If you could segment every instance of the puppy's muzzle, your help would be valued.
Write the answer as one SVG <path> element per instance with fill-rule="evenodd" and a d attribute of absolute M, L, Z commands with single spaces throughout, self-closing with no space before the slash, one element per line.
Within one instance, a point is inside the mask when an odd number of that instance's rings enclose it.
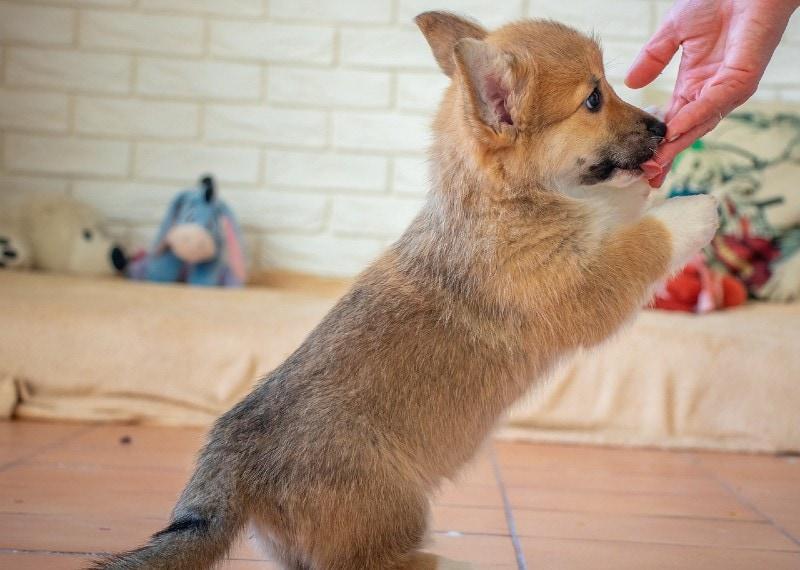
<path fill-rule="evenodd" d="M 659 144 L 663 141 L 667 131 L 667 125 L 655 117 L 648 115 L 642 118 L 644 129 L 639 130 L 630 137 L 624 146 L 628 148 L 628 152 L 619 153 L 623 156 L 615 156 L 616 160 L 611 159 L 615 167 L 625 170 L 635 170 L 639 168 L 641 164 L 652 158 Z"/>
<path fill-rule="evenodd" d="M 600 153 L 600 160 L 588 166 L 581 176 L 581 183 L 585 185 L 596 184 L 608 180 L 617 170 L 628 171 L 634 173 L 640 169 L 641 164 L 649 160 L 653 157 L 658 146 L 664 139 L 667 131 L 667 125 L 651 115 L 646 115 L 637 122 L 637 128 L 623 136 L 617 144 L 604 148 Z"/>

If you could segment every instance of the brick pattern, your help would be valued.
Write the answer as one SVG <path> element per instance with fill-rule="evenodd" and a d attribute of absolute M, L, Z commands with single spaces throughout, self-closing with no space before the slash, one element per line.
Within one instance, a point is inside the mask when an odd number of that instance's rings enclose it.
<path fill-rule="evenodd" d="M 432 114 L 447 83 L 411 20 L 419 12 L 437 7 L 467 14 L 490 26 L 525 16 L 556 18 L 602 36 L 608 74 L 623 97 L 641 105 L 642 94 L 624 88 L 621 79 L 639 48 L 671 4 L 666 0 L 624 0 L 602 4 L 589 0 L 287 0 L 0 0 L 0 218 L 18 217 L 27 195 L 69 193 L 96 206 L 107 217 L 110 230 L 134 247 L 147 245 L 172 194 L 204 172 L 216 173 L 224 196 L 242 217 L 253 266 L 288 268 L 325 274 L 349 275 L 357 272 L 399 234 L 418 209 L 428 188 L 425 154 Z M 800 14 L 796 14 L 762 83 L 758 98 L 800 102 Z M 677 72 L 674 63 L 655 84 L 668 90 Z"/>

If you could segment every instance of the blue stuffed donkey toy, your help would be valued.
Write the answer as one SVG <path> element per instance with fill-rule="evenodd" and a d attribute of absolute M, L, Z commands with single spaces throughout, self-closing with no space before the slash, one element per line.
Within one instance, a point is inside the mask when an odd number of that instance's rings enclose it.
<path fill-rule="evenodd" d="M 131 278 L 161 282 L 185 282 L 189 284 L 203 286 L 241 286 L 245 279 L 245 268 L 241 236 L 238 225 L 231 211 L 225 203 L 218 199 L 214 180 L 209 175 L 201 179 L 198 186 L 179 193 L 170 205 L 151 250 L 131 263 L 127 272 Z"/>

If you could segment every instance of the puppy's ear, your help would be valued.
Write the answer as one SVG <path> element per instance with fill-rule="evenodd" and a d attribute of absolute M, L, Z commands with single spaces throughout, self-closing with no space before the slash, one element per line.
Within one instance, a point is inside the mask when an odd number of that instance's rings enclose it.
<path fill-rule="evenodd" d="M 512 57 L 500 51 L 483 41 L 467 38 L 459 41 L 455 47 L 455 59 L 459 73 L 464 83 L 465 106 L 472 117 L 496 133 L 500 133 L 514 126 L 512 103 L 513 94 Z"/>
<path fill-rule="evenodd" d="M 448 12 L 436 11 L 420 13 L 414 20 L 427 40 L 440 67 L 446 75 L 451 76 L 456 68 L 453 56 L 455 44 L 463 38 L 484 39 L 487 35 L 487 31 L 477 24 Z"/>

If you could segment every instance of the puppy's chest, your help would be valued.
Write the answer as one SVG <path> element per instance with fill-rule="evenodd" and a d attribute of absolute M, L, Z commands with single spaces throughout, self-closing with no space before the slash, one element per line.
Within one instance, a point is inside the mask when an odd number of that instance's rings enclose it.
<path fill-rule="evenodd" d="M 628 187 L 622 188 L 607 186 L 578 187 L 565 191 L 566 195 L 576 201 L 579 208 L 591 219 L 596 231 L 602 234 L 606 234 L 622 225 L 628 225 L 639 219 L 643 214 L 649 204 L 650 189 L 645 182 L 637 182 Z"/>

